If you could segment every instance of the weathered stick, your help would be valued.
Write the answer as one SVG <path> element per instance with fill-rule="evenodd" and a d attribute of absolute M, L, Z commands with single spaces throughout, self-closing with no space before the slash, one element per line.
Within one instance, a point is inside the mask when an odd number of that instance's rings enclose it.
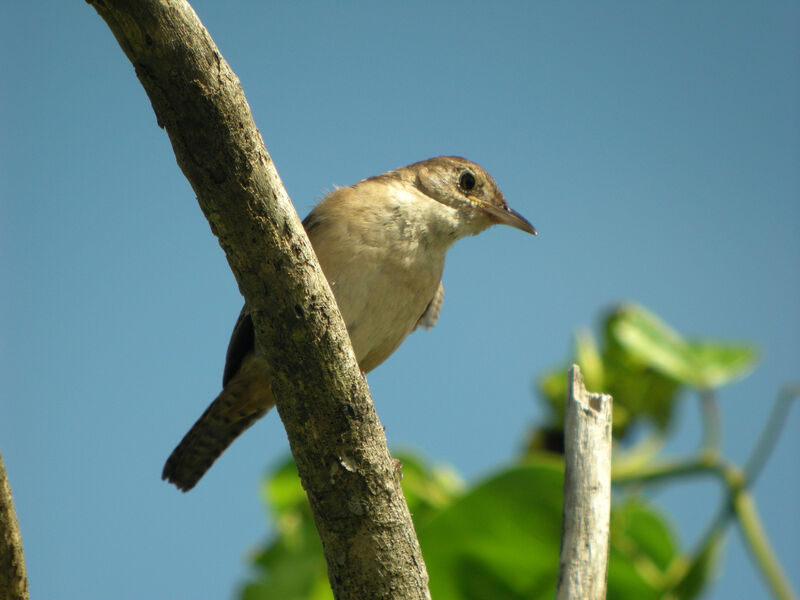
<path fill-rule="evenodd" d="M 573 365 L 569 372 L 567 398 L 565 410 L 565 471 L 562 536 L 557 596 L 557 600 L 601 600 L 605 598 L 608 557 L 611 476 L 610 477 L 612 425 L 611 419 L 612 399 L 609 395 L 587 393 L 578 365 Z"/>
<path fill-rule="evenodd" d="M 253 316 L 257 345 L 271 366 L 271 386 L 323 544 L 332 588 L 337 599 L 389 598 L 428 599 L 427 575 L 409 513 L 386 444 L 385 437 L 351 347 L 350 340 L 328 284 L 255 125 L 238 80 L 188 3 L 181 0 L 87 0 L 107 23 L 132 65 L 152 104 L 159 124 L 166 129 L 179 165 L 195 191 L 199 203 L 221 245 Z M 264 57 L 267 73 L 270 57 Z"/>
<path fill-rule="evenodd" d="M 11 490 L 7 477 L 1 454 L 0 456 L 0 600 L 28 600 L 29 596 L 22 542 Z"/>

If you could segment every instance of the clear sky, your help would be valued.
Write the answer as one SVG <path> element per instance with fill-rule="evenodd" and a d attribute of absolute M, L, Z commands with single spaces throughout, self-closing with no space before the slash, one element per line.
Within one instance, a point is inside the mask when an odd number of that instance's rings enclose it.
<path fill-rule="evenodd" d="M 194 6 L 241 81 L 260 130 L 301 217 L 328 189 L 438 154 L 460 154 L 482 164 L 496 179 L 510 203 L 539 229 L 538 239 L 504 227 L 458 243 L 447 259 L 443 315 L 434 330 L 416 334 L 368 379 L 391 444 L 415 447 L 473 480 L 513 458 L 528 427 L 543 415 L 531 392 L 535 375 L 566 359 L 575 327 L 594 324 L 601 310 L 624 298 L 642 303 L 682 331 L 695 335 L 754 341 L 764 360 L 753 376 L 723 391 L 725 452 L 734 461 L 746 458 L 780 384 L 800 376 L 800 8 L 798 2 L 441 3 L 202 2 Z M 185 496 L 159 480 L 163 459 L 219 390 L 226 343 L 241 303 L 235 282 L 129 64 L 103 21 L 84 2 L 8 2 L 0 3 L 0 124 L 0 447 L 14 489 L 34 598 L 225 598 L 243 575 L 246 553 L 269 532 L 257 491 L 261 473 L 287 453 L 285 435 L 275 414 L 260 422 L 230 449 L 195 490 Z M 800 410 L 796 407 L 755 492 L 767 531 L 799 589 L 800 541 Z M 717 488 L 712 483 L 671 487 L 659 496 L 687 541 L 695 540 L 717 505 Z M 764 597 L 765 591 L 734 531 L 712 599 Z M 696 405 L 687 397 L 679 412 L 674 450 L 691 450 L 699 437 Z"/>

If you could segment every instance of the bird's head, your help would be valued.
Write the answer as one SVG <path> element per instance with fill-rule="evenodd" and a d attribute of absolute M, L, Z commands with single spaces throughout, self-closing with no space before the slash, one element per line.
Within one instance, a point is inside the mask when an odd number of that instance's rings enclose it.
<path fill-rule="evenodd" d="M 462 217 L 475 225 L 475 233 L 494 224 L 508 225 L 534 235 L 538 233 L 529 221 L 508 206 L 502 193 L 492 177 L 480 166 L 464 158 L 451 156 L 441 156 L 416 163 L 400 169 L 394 173 L 403 172 L 404 177 L 412 180 L 415 187 L 428 196 L 439 202 L 457 210 Z"/>

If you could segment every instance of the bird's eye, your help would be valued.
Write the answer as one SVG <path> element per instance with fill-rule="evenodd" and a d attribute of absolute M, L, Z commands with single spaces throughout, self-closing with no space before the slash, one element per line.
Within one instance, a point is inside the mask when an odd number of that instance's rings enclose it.
<path fill-rule="evenodd" d="M 459 186 L 462 190 L 466 191 L 470 191 L 475 188 L 476 181 L 474 176 L 471 172 L 467 171 L 462 173 L 459 179 Z"/>

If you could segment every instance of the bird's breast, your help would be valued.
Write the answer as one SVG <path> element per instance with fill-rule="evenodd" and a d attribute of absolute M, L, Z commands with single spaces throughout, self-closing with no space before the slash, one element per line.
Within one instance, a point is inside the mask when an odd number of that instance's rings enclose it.
<path fill-rule="evenodd" d="M 374 239 L 374 231 L 370 231 L 371 240 L 366 240 L 352 229 L 348 235 L 335 240 L 330 236 L 317 236 L 312 241 L 324 272 L 329 281 L 346 324 L 357 359 L 363 371 L 368 372 L 388 358 L 414 328 L 418 320 L 435 294 L 440 281 L 444 262 L 444 251 L 438 252 L 419 241 L 410 238 L 396 237 L 383 243 Z"/>
<path fill-rule="evenodd" d="M 307 232 L 345 320 L 358 361 L 363 371 L 368 372 L 386 359 L 413 330 L 437 291 L 443 270 L 445 253 L 456 239 L 457 217 L 454 210 L 426 196 L 408 182 L 367 180 L 353 187 L 338 189 L 327 196 L 305 220 Z"/>

